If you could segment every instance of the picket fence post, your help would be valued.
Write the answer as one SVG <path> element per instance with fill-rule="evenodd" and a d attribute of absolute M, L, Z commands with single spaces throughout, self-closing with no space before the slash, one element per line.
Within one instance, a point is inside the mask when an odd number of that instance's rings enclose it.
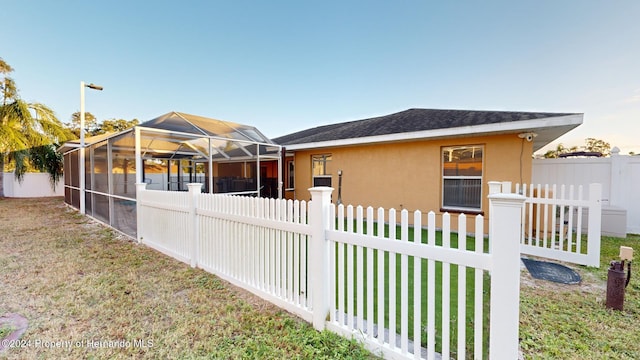
<path fill-rule="evenodd" d="M 189 183 L 187 184 L 189 195 L 189 218 L 191 223 L 189 228 L 191 229 L 189 242 L 191 246 L 190 265 L 194 269 L 197 265 L 198 252 L 199 236 L 199 229 L 198 218 L 196 213 L 197 205 L 197 200 L 198 196 L 201 192 L 202 184 L 198 183 Z"/>
<path fill-rule="evenodd" d="M 626 193 L 624 189 L 630 188 L 624 184 L 625 177 L 628 176 L 627 170 L 631 170 L 628 164 L 622 164 L 627 162 L 628 157 L 624 156 L 620 156 L 620 150 L 618 147 L 614 147 L 611 151 L 610 162 L 610 169 L 609 206 L 620 206 L 624 207 Z"/>
<path fill-rule="evenodd" d="M 488 182 L 489 190 L 489 195 L 501 192 L 502 182 L 496 181 L 490 181 Z"/>
<path fill-rule="evenodd" d="M 600 263 L 601 233 L 602 209 L 601 201 L 602 195 L 602 185 L 598 183 L 593 183 L 589 185 L 589 200 L 587 240 L 587 250 L 588 258 L 587 262 L 589 266 L 599 267 Z"/>
<path fill-rule="evenodd" d="M 146 183 L 135 183 L 136 189 L 136 239 L 138 243 L 142 243 L 143 239 L 142 233 L 143 233 L 142 207 L 141 202 L 141 196 L 142 192 L 146 191 Z"/>
<path fill-rule="evenodd" d="M 520 288 L 520 251 L 521 217 L 525 197 L 517 194 L 494 193 L 489 195 L 490 251 L 493 261 L 493 267 L 491 272 L 490 321 L 490 336 L 489 353 L 491 359 L 517 359 L 519 346 L 519 310 Z"/>
<path fill-rule="evenodd" d="M 330 187 L 314 187 L 309 189 L 311 196 L 311 201 L 309 211 L 309 224 L 311 228 L 311 236 L 309 248 L 309 274 L 312 296 L 312 324 L 316 330 L 321 331 L 325 329 L 325 322 L 330 309 L 329 304 L 329 279 L 328 244 L 325 233 L 328 228 L 330 219 L 329 215 L 331 200 L 331 194 L 334 189 Z"/>

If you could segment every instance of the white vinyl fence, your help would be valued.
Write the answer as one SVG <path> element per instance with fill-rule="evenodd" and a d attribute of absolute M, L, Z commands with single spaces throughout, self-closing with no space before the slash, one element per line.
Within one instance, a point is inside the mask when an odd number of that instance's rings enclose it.
<path fill-rule="evenodd" d="M 189 192 L 172 192 L 153 190 L 144 190 L 144 185 L 138 185 L 138 240 L 143 243 L 194 267 L 199 267 L 232 283 L 251 291 L 308 321 L 312 321 L 311 304 L 313 300 L 307 286 L 309 280 L 308 241 L 312 228 L 309 224 L 306 203 L 271 199 L 200 193 L 201 184 L 189 184 Z"/>
<path fill-rule="evenodd" d="M 23 179 L 20 183 L 16 178 L 14 172 L 5 172 L 3 175 L 4 193 L 6 197 L 22 198 L 35 197 L 60 197 L 64 196 L 64 183 L 59 181 L 54 188 L 51 186 L 49 174 L 47 173 L 25 173 Z"/>
<path fill-rule="evenodd" d="M 582 186 L 548 185 L 516 184 L 514 192 L 526 196 L 522 212 L 521 253 L 536 256 L 595 267 L 600 267 L 601 225 L 601 197 L 602 189 L 601 184 L 590 184 L 586 190 Z M 508 193 L 512 191 L 510 182 L 489 182 L 490 193 Z"/>
<path fill-rule="evenodd" d="M 145 184 L 138 184 L 138 241 L 195 267 L 199 267 L 254 293 L 309 321 L 318 330 L 328 329 L 363 342 L 370 350 L 387 358 L 405 359 L 466 358 L 517 359 L 518 353 L 520 250 L 518 241 L 524 197 L 516 194 L 490 194 L 490 242 L 483 238 L 483 217 L 458 216 L 457 224 L 451 224 L 449 214 L 443 215 L 443 229 L 436 231 L 434 213 L 430 211 L 423 226 L 420 211 L 413 214 L 413 225 L 409 225 L 409 212 L 403 210 L 397 227 L 395 210 L 375 209 L 331 204 L 332 188 L 311 188 L 312 202 L 292 201 L 200 193 L 200 184 L 190 185 L 190 192 L 167 192 L 145 189 Z M 456 234 L 458 229 L 465 235 L 468 221 L 476 223 L 476 235 L 469 237 Z"/>
<path fill-rule="evenodd" d="M 622 228 L 628 233 L 640 234 L 640 191 L 636 190 L 640 182 L 640 156 L 634 156 L 620 155 L 618 149 L 614 148 L 610 157 L 596 158 L 570 158 L 548 159 L 534 159 L 532 166 L 532 182 L 536 184 L 572 184 L 576 186 L 582 185 L 585 189 L 592 183 L 602 183 L 602 201 L 603 213 L 623 209 L 627 212 L 623 220 Z M 603 231 L 612 230 L 610 225 L 603 223 Z M 625 236 L 619 234 L 613 236 Z"/>

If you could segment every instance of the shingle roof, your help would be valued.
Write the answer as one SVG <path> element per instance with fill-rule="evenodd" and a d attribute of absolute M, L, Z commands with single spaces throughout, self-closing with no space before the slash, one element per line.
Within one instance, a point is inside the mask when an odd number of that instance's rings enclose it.
<path fill-rule="evenodd" d="M 435 109 L 420 109 L 414 108 L 388 115 L 322 126 L 300 131 L 272 139 L 276 143 L 282 145 L 302 144 L 383 135 L 471 126 L 513 122 L 571 115 L 575 113 L 514 112 L 506 111 L 439 110 Z"/>

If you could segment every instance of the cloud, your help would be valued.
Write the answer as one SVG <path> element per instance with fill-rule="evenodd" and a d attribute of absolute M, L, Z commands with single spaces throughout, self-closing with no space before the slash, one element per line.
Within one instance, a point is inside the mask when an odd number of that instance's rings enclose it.
<path fill-rule="evenodd" d="M 633 90 L 633 95 L 627 98 L 625 98 L 623 102 L 626 103 L 636 103 L 640 102 L 640 88 Z"/>

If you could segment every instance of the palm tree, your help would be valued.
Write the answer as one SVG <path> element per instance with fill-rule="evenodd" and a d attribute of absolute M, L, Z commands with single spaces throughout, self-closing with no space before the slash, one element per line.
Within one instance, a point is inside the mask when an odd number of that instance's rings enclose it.
<path fill-rule="evenodd" d="M 56 117 L 54 112 L 45 105 L 38 103 L 28 103 L 18 98 L 13 81 L 7 82 L 7 77 L 1 79 L 3 95 L 2 103 L 0 105 L 0 197 L 4 197 L 3 178 L 4 164 L 7 159 L 15 160 L 16 166 L 16 176 L 21 180 L 26 168 L 24 164 L 27 159 L 33 165 L 40 170 L 49 172 L 52 184 L 55 184 L 61 175 L 61 156 L 52 153 L 56 144 L 74 137 L 71 133 Z M 0 57 L 0 73 L 5 74 L 13 70 Z M 14 86 L 7 91 L 7 84 Z"/>
<path fill-rule="evenodd" d="M 13 71 L 13 68 L 8 64 L 0 57 L 0 74 L 3 74 L 3 78 L 0 84 L 0 89 L 2 93 L 3 100 L 2 105 L 6 105 L 6 101 L 17 96 L 17 88 L 13 79 L 6 75 Z"/>

